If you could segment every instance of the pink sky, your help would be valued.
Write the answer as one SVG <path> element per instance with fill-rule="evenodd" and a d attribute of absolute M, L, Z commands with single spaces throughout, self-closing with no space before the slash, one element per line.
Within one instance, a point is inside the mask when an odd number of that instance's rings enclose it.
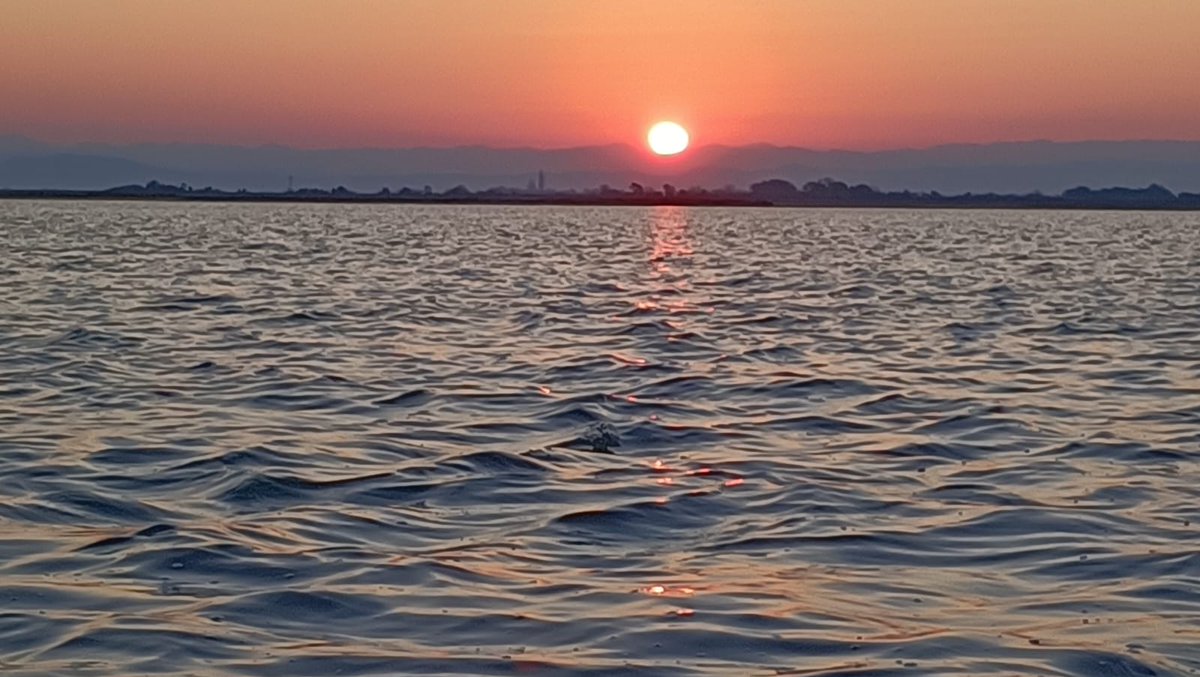
<path fill-rule="evenodd" d="M 53 141 L 170 141 L 334 147 L 482 144 L 551 147 L 639 141 L 655 119 L 672 118 L 688 126 L 696 143 L 793 145 L 869 149 L 1026 139 L 1200 139 L 1200 0 L 542 0 L 358 0 L 350 3 L 301 0 L 7 0 L 0 28 L 0 134 L 21 134 Z"/>

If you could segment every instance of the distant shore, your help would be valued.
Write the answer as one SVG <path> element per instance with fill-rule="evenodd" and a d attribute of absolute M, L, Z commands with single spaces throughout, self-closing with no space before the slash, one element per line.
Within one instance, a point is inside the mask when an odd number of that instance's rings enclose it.
<path fill-rule="evenodd" d="M 641 198 L 607 197 L 596 195 L 556 196 L 470 196 L 380 196 L 372 194 L 338 195 L 303 195 L 283 193 L 225 193 L 218 195 L 153 195 L 119 194 L 102 191 L 28 190 L 0 190 L 0 199 L 79 200 L 118 201 L 304 203 L 375 204 L 518 205 L 549 206 L 669 206 L 764 207 L 779 206 L 769 201 L 731 198 L 697 198 L 671 199 L 648 196 Z"/>
<path fill-rule="evenodd" d="M 1200 194 L 1172 192 L 1156 184 L 1143 189 L 1121 188 L 1092 189 L 1081 186 L 1058 195 L 1029 194 L 1025 195 L 985 194 L 942 195 L 938 193 L 881 192 L 866 186 L 852 186 L 830 179 L 808 183 L 801 190 L 782 180 L 771 180 L 752 185 L 749 191 L 692 189 L 680 191 L 665 185 L 661 191 L 633 184 L 637 190 L 625 191 L 609 189 L 583 192 L 525 192 L 493 190 L 473 192 L 461 187 L 442 192 L 408 190 L 359 193 L 340 187 L 331 190 L 302 189 L 283 192 L 231 191 L 211 188 L 197 189 L 154 182 L 97 190 L 31 189 L 0 189 L 0 199 L 139 201 L 172 202 L 218 202 L 461 205 L 598 206 L 774 207 L 916 209 L 1120 210 L 1133 211 L 1200 211 Z"/>

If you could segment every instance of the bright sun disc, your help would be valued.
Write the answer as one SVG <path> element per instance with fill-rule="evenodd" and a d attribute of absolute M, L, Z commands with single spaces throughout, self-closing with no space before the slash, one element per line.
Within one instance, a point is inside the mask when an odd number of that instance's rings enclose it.
<path fill-rule="evenodd" d="M 689 133 L 680 125 L 674 122 L 664 121 L 656 124 L 650 129 L 647 138 L 651 150 L 658 155 L 673 155 L 683 152 L 689 145 Z"/>

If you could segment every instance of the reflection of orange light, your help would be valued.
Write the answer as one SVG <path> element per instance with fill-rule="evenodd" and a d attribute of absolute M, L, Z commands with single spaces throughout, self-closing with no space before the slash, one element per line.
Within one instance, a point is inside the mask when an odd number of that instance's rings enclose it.
<path fill-rule="evenodd" d="M 539 386 L 538 388 L 542 395 L 547 395 L 547 396 L 551 394 L 551 389 L 545 386 Z"/>
<path fill-rule="evenodd" d="M 630 395 L 626 397 L 626 400 L 631 403 L 635 403 L 639 400 L 638 399 L 635 395 Z"/>
<path fill-rule="evenodd" d="M 656 459 L 653 464 L 654 470 L 657 471 L 663 471 L 670 470 L 666 466 L 663 460 L 659 459 Z"/>
<path fill-rule="evenodd" d="M 661 485 L 673 485 L 673 479 L 670 477 L 661 477 L 656 480 L 657 483 Z"/>
<path fill-rule="evenodd" d="M 655 503 L 659 505 L 664 505 L 668 502 L 669 498 L 665 496 L 661 496 L 655 499 Z"/>
<path fill-rule="evenodd" d="M 655 208 L 652 216 L 653 238 L 653 249 L 650 257 L 650 261 L 658 264 L 659 271 L 670 272 L 664 259 L 673 258 L 685 258 L 693 255 L 693 250 L 688 238 L 686 214 L 685 209 L 674 207 Z"/>
<path fill-rule="evenodd" d="M 615 353 L 611 355 L 612 359 L 622 363 L 637 366 L 644 366 L 649 363 L 645 358 L 625 356 L 620 354 Z"/>
<path fill-rule="evenodd" d="M 693 588 L 684 586 L 674 588 L 670 588 L 661 584 L 657 584 L 641 589 L 643 593 L 656 596 L 686 596 L 694 594 L 695 590 Z"/>
<path fill-rule="evenodd" d="M 681 608 L 674 611 L 675 615 L 685 617 L 694 615 L 695 613 L 694 609 L 685 608 Z"/>
<path fill-rule="evenodd" d="M 744 478 L 734 478 L 724 482 L 724 486 L 729 487 L 734 487 L 742 485 L 744 482 Z"/>
<path fill-rule="evenodd" d="M 703 467 L 693 472 L 698 475 L 707 475 L 711 473 L 711 468 Z"/>

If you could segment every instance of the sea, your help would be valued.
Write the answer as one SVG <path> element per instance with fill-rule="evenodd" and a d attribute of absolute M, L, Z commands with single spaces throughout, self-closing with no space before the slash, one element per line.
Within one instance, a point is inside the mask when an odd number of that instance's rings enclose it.
<path fill-rule="evenodd" d="M 7 201 L 0 203 L 0 674 L 41 675 L 786 675 L 825 676 L 1014 675 L 1100 677 L 1191 675 L 1200 671 L 1200 215 L 1193 213 L 869 210 Z"/>

